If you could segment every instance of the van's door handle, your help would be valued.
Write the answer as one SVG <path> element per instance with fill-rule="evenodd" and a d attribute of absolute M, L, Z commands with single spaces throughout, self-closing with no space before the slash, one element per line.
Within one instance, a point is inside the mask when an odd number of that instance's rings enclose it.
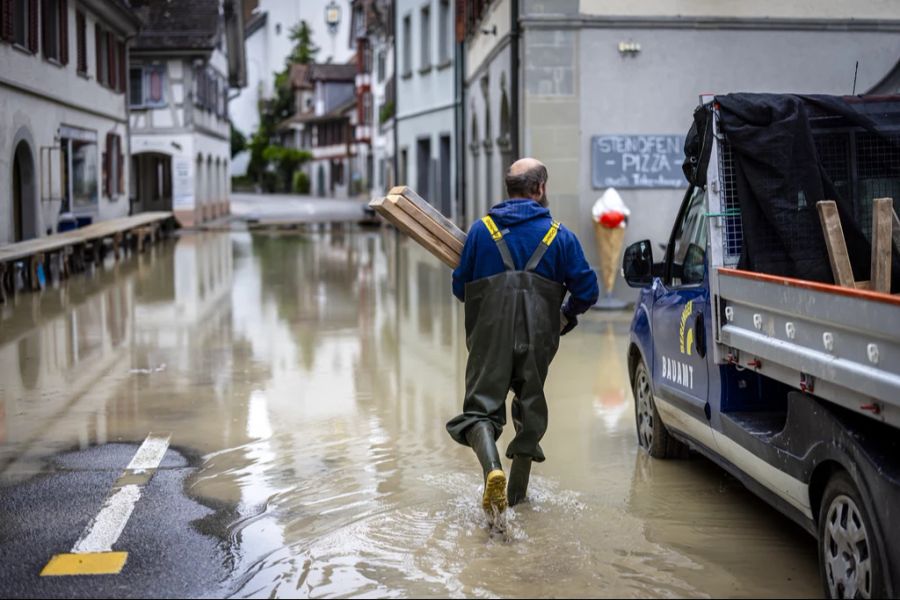
<path fill-rule="evenodd" d="M 703 315 L 702 312 L 696 316 L 694 326 L 694 335 L 695 343 L 698 355 L 702 358 L 705 358 L 706 353 L 705 330 Z"/>

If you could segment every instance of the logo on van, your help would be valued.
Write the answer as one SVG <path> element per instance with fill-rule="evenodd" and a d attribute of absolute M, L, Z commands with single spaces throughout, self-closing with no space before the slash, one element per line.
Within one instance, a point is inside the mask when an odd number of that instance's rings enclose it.
<path fill-rule="evenodd" d="M 692 327 L 686 329 L 686 326 L 689 319 L 693 312 L 693 299 L 686 304 L 681 316 L 679 333 L 680 341 L 679 349 L 681 353 L 688 356 L 692 355 L 692 349 L 694 345 L 694 331 Z"/>
<path fill-rule="evenodd" d="M 673 383 L 692 390 L 693 388 L 693 366 L 670 358 L 665 356 L 661 356 L 661 374 L 662 378 Z"/>

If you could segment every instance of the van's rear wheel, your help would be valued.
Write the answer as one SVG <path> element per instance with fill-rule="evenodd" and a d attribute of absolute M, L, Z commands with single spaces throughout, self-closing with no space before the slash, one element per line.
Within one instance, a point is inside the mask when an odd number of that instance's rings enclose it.
<path fill-rule="evenodd" d="M 633 381 L 633 391 L 635 403 L 637 435 L 640 446 L 648 451 L 653 458 L 673 458 L 683 456 L 686 450 L 683 444 L 671 436 L 660 418 L 653 395 L 649 371 L 641 359 L 636 368 Z"/>
<path fill-rule="evenodd" d="M 826 487 L 819 513 L 819 546 L 820 568 L 826 593 L 829 598 L 874 598 L 885 597 L 886 590 L 882 565 L 876 540 L 878 533 L 867 512 L 860 493 L 848 473 L 840 471 L 833 475 Z"/>

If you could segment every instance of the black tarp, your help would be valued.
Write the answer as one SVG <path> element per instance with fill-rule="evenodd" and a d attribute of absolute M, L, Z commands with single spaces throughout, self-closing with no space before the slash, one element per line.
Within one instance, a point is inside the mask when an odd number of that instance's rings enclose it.
<path fill-rule="evenodd" d="M 739 269 L 831 283 L 833 278 L 816 205 L 819 200 L 836 200 L 855 278 L 860 281 L 869 279 L 871 255 L 870 244 L 865 234 L 872 224 L 859 221 L 867 215 L 871 218 L 871 197 L 864 197 L 866 190 L 856 179 L 863 170 L 855 163 L 862 155 L 852 150 L 850 143 L 834 156 L 820 155 L 816 135 L 854 135 L 858 132 L 881 141 L 882 155 L 871 152 L 864 159 L 877 162 L 881 182 L 887 182 L 889 190 L 900 191 L 900 153 L 898 131 L 900 124 L 900 98 L 863 99 L 822 96 L 741 93 L 717 96 L 719 130 L 725 137 L 731 153 L 733 177 L 724 183 L 734 187 L 741 213 L 743 239 Z M 686 143 L 685 175 L 696 185 L 705 185 L 705 166 L 708 162 L 710 126 L 714 113 L 708 105 L 697 110 Z M 894 292 L 900 288 L 900 258 L 895 251 L 893 271 Z M 835 161 L 843 163 L 847 177 L 835 175 Z M 848 181 L 835 181 L 840 176 Z"/>

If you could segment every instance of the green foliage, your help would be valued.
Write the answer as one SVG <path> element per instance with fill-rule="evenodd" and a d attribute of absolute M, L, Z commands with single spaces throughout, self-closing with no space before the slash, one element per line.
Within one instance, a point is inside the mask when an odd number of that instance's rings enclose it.
<path fill-rule="evenodd" d="M 315 46 L 312 41 L 312 33 L 306 21 L 304 20 L 291 29 L 289 38 L 295 45 L 293 50 L 288 59 L 288 68 L 291 63 L 300 64 L 309 64 L 313 63 L 320 48 Z"/>
<path fill-rule="evenodd" d="M 394 116 L 395 109 L 395 105 L 393 101 L 388 101 L 381 107 L 379 117 L 379 123 L 383 124 L 387 121 Z"/>
<path fill-rule="evenodd" d="M 293 193 L 307 195 L 310 193 L 310 180 L 308 175 L 303 170 L 298 170 L 294 172 L 292 189 Z"/>
<path fill-rule="evenodd" d="M 239 130 L 235 129 L 233 125 L 230 125 L 230 132 L 231 154 L 232 159 L 237 154 L 245 149 L 247 144 L 246 138 Z"/>
<path fill-rule="evenodd" d="M 287 193 L 291 192 L 295 171 L 305 163 L 313 158 L 310 152 L 280 146 L 270 145 L 263 152 L 263 158 L 267 164 L 272 166 L 278 177 L 278 188 L 282 191 Z"/>
<path fill-rule="evenodd" d="M 277 139 L 279 124 L 293 114 L 294 108 L 293 92 L 290 80 L 291 64 L 309 64 L 314 62 L 319 49 L 313 44 L 311 30 L 305 20 L 301 22 L 290 30 L 290 39 L 294 44 L 294 48 L 287 58 L 283 69 L 275 74 L 275 97 L 268 101 L 261 101 L 259 105 L 260 126 L 247 145 L 251 154 L 248 173 L 268 191 L 270 187 L 290 192 L 293 182 L 293 172 L 312 157 L 307 154 L 279 146 L 273 141 Z"/>

